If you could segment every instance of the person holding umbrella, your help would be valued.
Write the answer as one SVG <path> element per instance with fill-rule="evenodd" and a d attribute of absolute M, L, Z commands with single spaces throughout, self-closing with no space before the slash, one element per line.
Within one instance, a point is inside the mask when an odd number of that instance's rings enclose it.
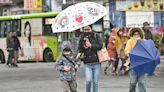
<path fill-rule="evenodd" d="M 80 54 L 80 53 L 84 53 L 84 62 L 85 66 L 86 84 L 86 92 L 91 92 L 91 84 L 93 84 L 93 92 L 98 92 L 98 81 L 101 69 L 101 65 L 99 62 L 97 54 L 97 51 L 101 49 L 102 47 L 102 42 L 100 36 L 95 33 L 93 33 L 91 26 L 86 26 L 89 25 L 93 24 L 96 22 L 106 15 L 107 15 L 107 8 L 100 4 L 92 2 L 81 2 L 83 3 L 78 3 L 70 6 L 65 9 L 56 16 L 54 21 L 56 21 L 51 25 L 53 33 L 64 32 L 71 32 L 81 28 L 83 28 L 83 34 L 82 34 L 79 42 L 79 46 L 78 48 L 79 54 L 77 55 L 77 59 L 79 58 Z"/>
<path fill-rule="evenodd" d="M 92 88 L 91 84 L 93 84 L 93 92 L 98 92 L 98 82 L 100 74 L 101 69 L 101 65 L 98 59 L 97 52 L 99 50 L 102 48 L 102 42 L 100 36 L 93 32 L 93 31 L 91 26 L 86 26 L 84 27 L 83 28 L 83 33 L 80 38 L 79 43 L 78 51 L 79 53 L 84 53 L 84 58 L 83 60 L 85 67 L 86 84 L 86 92 L 91 92 L 91 86 Z M 80 54 L 78 54 L 77 57 L 78 59 Z"/>
<path fill-rule="evenodd" d="M 137 76 L 136 72 L 132 69 L 131 69 L 129 73 L 130 79 L 130 87 L 129 92 L 136 92 L 136 84 L 138 83 L 139 92 L 146 92 L 146 88 L 145 83 L 146 85 L 145 81 L 146 83 L 146 74 L 140 75 L 142 76 Z M 131 37 L 127 42 L 126 47 L 125 45 L 125 50 L 124 50 L 126 55 L 129 56 L 129 54 L 131 51 L 135 46 L 138 40 L 143 39 L 144 37 L 144 33 L 142 29 L 138 28 L 133 28 L 129 30 L 129 36 Z M 127 64 L 126 62 L 125 66 Z M 127 62 L 129 62 L 128 60 Z"/>

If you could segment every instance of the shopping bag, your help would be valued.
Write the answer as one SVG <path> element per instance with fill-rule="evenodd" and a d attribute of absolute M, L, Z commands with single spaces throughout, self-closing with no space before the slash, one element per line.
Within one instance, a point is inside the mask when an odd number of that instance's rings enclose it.
<path fill-rule="evenodd" d="M 98 58 L 100 63 L 107 61 L 111 60 L 110 59 L 110 57 L 109 56 L 106 48 L 102 48 L 101 50 L 97 51 Z"/>

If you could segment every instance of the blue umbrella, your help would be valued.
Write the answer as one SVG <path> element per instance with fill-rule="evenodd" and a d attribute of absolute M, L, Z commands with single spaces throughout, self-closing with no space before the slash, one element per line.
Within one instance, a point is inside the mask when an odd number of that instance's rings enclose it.
<path fill-rule="evenodd" d="M 154 42 L 151 40 L 147 40 L 143 39 L 145 40 L 138 40 L 135 47 L 131 50 L 130 55 L 129 53 L 131 63 L 130 64 L 130 68 L 134 70 L 136 72 L 137 76 L 140 76 L 146 73 L 150 76 L 153 74 L 157 65 L 160 64 L 160 55 L 159 51 L 155 46 Z"/>

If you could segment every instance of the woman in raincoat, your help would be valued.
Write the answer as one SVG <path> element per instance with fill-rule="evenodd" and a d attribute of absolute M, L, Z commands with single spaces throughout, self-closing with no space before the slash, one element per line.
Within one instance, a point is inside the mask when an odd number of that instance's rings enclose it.
<path fill-rule="evenodd" d="M 136 76 L 138 75 L 134 72 L 135 71 L 131 69 L 129 73 L 130 79 L 130 87 L 129 92 L 136 92 L 136 84 L 138 83 L 139 92 L 146 92 L 146 88 L 145 86 L 146 82 L 145 84 L 146 80 L 146 74 L 140 75 L 142 76 Z M 138 40 L 143 39 L 144 37 L 144 33 L 142 29 L 140 28 L 133 28 L 129 30 L 129 36 L 131 37 L 127 42 L 126 46 L 125 47 L 125 53 L 128 57 L 130 52 L 133 48 L 134 48 Z M 130 59 L 127 60 L 128 63 L 124 64 L 127 65 L 129 62 L 130 64 Z"/>
<path fill-rule="evenodd" d="M 110 36 L 109 40 L 108 41 L 107 49 L 109 57 L 110 57 L 110 61 L 108 61 L 106 66 L 104 70 L 104 73 L 107 74 L 107 70 L 112 63 L 112 73 L 114 74 L 117 72 L 113 70 L 115 70 L 115 66 L 117 53 L 116 49 L 115 36 Z"/>
<path fill-rule="evenodd" d="M 126 40 L 124 39 L 126 39 L 125 34 L 123 29 L 118 28 L 114 28 L 113 31 L 115 32 L 113 32 L 116 37 L 116 44 L 117 56 L 115 64 L 115 72 L 117 70 L 119 59 L 123 52 L 124 54 L 124 51 L 122 51 L 122 48 Z"/>

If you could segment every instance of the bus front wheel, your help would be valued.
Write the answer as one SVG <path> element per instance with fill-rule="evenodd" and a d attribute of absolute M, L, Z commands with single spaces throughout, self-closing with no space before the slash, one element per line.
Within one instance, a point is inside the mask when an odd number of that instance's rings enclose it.
<path fill-rule="evenodd" d="M 5 63 L 5 59 L 4 55 L 2 51 L 0 51 L 0 63 Z"/>
<path fill-rule="evenodd" d="M 54 60 L 53 53 L 50 49 L 46 49 L 44 52 L 43 59 L 45 62 L 52 62 Z"/>

